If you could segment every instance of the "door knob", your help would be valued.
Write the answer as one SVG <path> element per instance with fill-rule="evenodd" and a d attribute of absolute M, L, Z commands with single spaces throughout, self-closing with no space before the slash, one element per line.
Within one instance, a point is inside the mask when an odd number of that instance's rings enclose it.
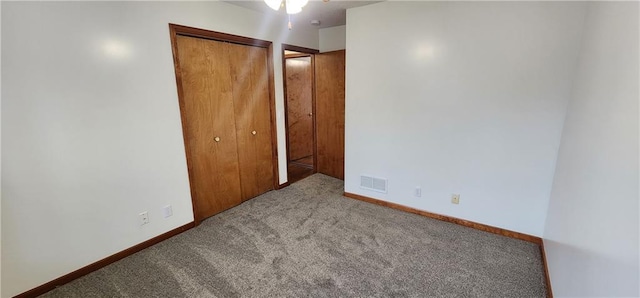
<path fill-rule="evenodd" d="M 215 137 L 214 139 L 217 143 L 218 141 L 219 143 L 220 139 L 219 137 Z"/>
<path fill-rule="evenodd" d="M 251 132 L 253 135 L 256 135 L 257 133 L 255 130 Z"/>
<path fill-rule="evenodd" d="M 307 114 L 310 116 L 311 116 L 314 114 L 312 113 Z"/>

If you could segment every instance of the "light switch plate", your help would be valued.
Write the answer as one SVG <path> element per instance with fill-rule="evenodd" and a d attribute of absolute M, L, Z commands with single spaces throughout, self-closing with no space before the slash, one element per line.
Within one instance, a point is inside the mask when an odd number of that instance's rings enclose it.
<path fill-rule="evenodd" d="M 171 205 L 167 205 L 163 207 L 163 212 L 164 218 L 167 218 L 173 215 L 172 207 Z"/>

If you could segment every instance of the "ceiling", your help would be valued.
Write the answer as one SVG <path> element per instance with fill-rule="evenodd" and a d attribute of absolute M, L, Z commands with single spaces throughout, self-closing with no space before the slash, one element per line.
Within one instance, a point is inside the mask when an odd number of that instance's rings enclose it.
<path fill-rule="evenodd" d="M 320 0 L 310 0 L 308 4 L 304 7 L 300 13 L 292 15 L 291 18 L 294 28 L 297 26 L 313 26 L 309 23 L 313 20 L 318 20 L 322 23 L 317 28 L 323 28 L 346 25 L 346 9 L 355 7 L 364 6 L 382 1 L 363 1 L 331 0 L 327 3 Z M 266 14 L 278 15 L 283 18 L 287 18 L 287 14 L 282 6 L 279 11 L 274 11 L 266 5 L 263 0 L 225 0 L 224 2 L 239 6 Z"/>

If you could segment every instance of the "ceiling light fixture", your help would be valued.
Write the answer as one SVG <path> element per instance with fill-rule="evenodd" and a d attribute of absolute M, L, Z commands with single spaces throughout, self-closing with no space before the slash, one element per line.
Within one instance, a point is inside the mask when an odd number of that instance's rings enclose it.
<path fill-rule="evenodd" d="M 264 0 L 265 3 L 271 8 L 276 11 L 280 9 L 280 7 L 285 6 L 286 12 L 289 16 L 289 21 L 288 25 L 290 31 L 292 27 L 291 22 L 291 15 L 296 14 L 302 11 L 302 7 L 303 7 L 307 4 L 309 0 Z"/>
<path fill-rule="evenodd" d="M 301 12 L 303 7 L 307 4 L 309 0 L 264 0 L 265 3 L 271 8 L 275 10 L 279 10 L 282 5 L 283 1 L 287 14 L 295 14 Z"/>

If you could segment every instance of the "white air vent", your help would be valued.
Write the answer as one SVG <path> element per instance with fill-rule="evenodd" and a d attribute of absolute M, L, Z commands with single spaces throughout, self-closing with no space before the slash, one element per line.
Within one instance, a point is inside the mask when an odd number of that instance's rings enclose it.
<path fill-rule="evenodd" d="M 384 193 L 387 193 L 387 180 L 385 179 L 362 175 L 361 178 L 361 182 L 360 187 L 362 188 L 371 190 Z"/>

